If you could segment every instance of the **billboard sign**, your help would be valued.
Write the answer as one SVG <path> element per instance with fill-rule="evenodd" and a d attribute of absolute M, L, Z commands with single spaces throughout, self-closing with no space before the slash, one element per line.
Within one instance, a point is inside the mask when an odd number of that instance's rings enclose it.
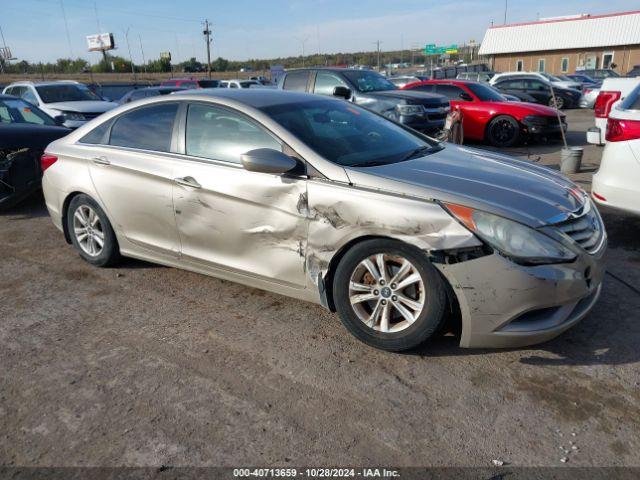
<path fill-rule="evenodd" d="M 160 59 L 164 60 L 171 61 L 171 53 L 167 51 L 160 53 Z"/>
<path fill-rule="evenodd" d="M 101 33 L 103 34 L 90 35 L 86 37 L 89 52 L 90 51 L 104 51 L 111 50 L 115 48 L 115 44 L 113 34 L 109 33 Z"/>

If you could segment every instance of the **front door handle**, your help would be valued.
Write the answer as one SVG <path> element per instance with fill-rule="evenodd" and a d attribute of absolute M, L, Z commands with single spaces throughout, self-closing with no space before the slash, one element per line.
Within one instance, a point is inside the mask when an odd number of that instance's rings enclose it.
<path fill-rule="evenodd" d="M 106 157 L 102 156 L 98 157 L 95 157 L 90 160 L 95 164 L 100 165 L 110 165 L 111 163 Z"/>
<path fill-rule="evenodd" d="M 201 186 L 194 178 L 190 176 L 186 176 L 186 177 L 179 178 L 175 178 L 174 181 L 178 184 L 184 186 L 185 186 L 192 188 L 199 189 L 202 187 Z"/>

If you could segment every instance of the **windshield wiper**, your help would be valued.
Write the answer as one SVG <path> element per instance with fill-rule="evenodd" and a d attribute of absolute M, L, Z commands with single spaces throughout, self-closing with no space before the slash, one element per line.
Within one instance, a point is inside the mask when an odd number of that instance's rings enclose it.
<path fill-rule="evenodd" d="M 402 161 L 404 161 L 422 156 L 422 154 L 433 151 L 437 148 L 435 146 L 427 145 L 420 147 L 410 152 L 404 157 L 403 157 Z"/>

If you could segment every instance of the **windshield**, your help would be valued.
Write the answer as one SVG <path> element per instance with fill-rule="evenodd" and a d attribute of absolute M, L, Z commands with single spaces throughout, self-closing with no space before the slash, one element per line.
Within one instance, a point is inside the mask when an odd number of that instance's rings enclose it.
<path fill-rule="evenodd" d="M 36 89 L 40 97 L 44 103 L 68 102 L 73 101 L 103 101 L 99 96 L 92 92 L 85 85 L 67 84 L 59 84 L 57 85 L 36 86 Z"/>
<path fill-rule="evenodd" d="M 56 125 L 54 120 L 36 107 L 20 99 L 9 99 L 7 100 L 0 100 L 0 123 L 26 123 L 42 125 Z"/>
<path fill-rule="evenodd" d="M 508 100 L 497 91 L 491 87 L 484 84 L 476 83 L 470 83 L 466 85 L 472 92 L 474 95 L 478 97 L 480 101 L 495 102 L 504 102 Z"/>
<path fill-rule="evenodd" d="M 291 103 L 262 107 L 264 112 L 324 158 L 343 166 L 366 167 L 395 163 L 408 159 L 414 154 L 420 156 L 443 148 L 435 141 L 429 141 L 425 138 L 410 132 L 395 124 L 363 108 L 342 101 L 321 99 L 297 103 Z"/>
<path fill-rule="evenodd" d="M 398 88 L 394 84 L 378 73 L 372 71 L 362 70 L 347 70 L 343 72 L 345 77 L 353 83 L 359 92 L 370 92 L 394 90 Z"/>

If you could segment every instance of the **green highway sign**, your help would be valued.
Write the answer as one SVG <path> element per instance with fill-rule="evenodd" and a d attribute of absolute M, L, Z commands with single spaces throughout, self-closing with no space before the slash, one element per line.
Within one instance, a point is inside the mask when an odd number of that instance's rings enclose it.
<path fill-rule="evenodd" d="M 434 44 L 427 44 L 424 51 L 426 55 L 432 55 L 453 54 L 458 53 L 458 45 L 455 44 L 446 46 L 437 46 Z"/>

